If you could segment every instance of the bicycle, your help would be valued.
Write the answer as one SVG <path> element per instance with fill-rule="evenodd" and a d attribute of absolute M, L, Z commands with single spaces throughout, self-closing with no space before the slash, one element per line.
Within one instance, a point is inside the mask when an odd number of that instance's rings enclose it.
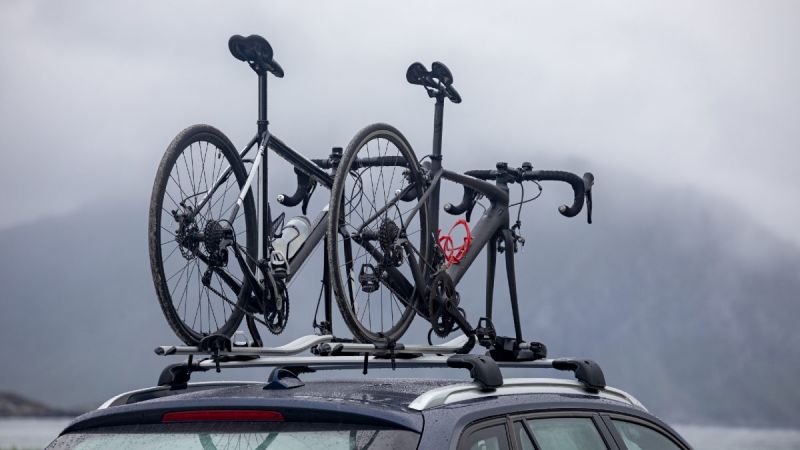
<path fill-rule="evenodd" d="M 331 208 L 328 223 L 329 270 L 337 303 L 345 321 L 357 339 L 390 347 L 403 335 L 417 314 L 430 322 L 429 343 L 433 333 L 443 338 L 458 328 L 471 338 L 463 351 L 468 352 L 477 340 L 498 359 L 529 359 L 546 357 L 544 344 L 524 342 L 521 330 L 513 255 L 525 241 L 519 234 L 519 213 L 513 226 L 510 221 L 509 185 L 517 183 L 523 188 L 523 198 L 518 207 L 538 197 L 525 200 L 523 183 L 529 181 L 538 184 L 543 181 L 560 181 L 570 184 L 574 192 L 573 204 L 559 207 L 561 215 L 572 217 L 581 212 L 586 198 L 591 224 L 591 189 L 594 178 L 590 172 L 581 177 L 570 172 L 534 170 L 528 162 L 516 169 L 499 162 L 494 170 L 472 170 L 462 174 L 442 168 L 442 130 L 444 99 L 460 104 L 461 97 L 453 86 L 453 73 L 443 64 L 435 61 L 429 71 L 420 63 L 411 64 L 406 73 L 408 83 L 423 86 L 430 97 L 435 99 L 432 153 L 419 162 L 406 138 L 393 126 L 378 123 L 364 128 L 350 141 L 339 163 L 331 191 Z M 466 318 L 456 287 L 485 246 L 487 250 L 486 312 L 474 328 Z M 492 322 L 494 278 L 497 252 L 504 252 L 515 333 L 515 338 L 498 336 Z M 443 209 L 451 215 L 466 214 L 467 220 L 457 222 L 466 232 L 463 244 L 455 246 L 450 233 L 439 236 L 439 198 L 442 179 L 464 186 L 463 199 L 458 205 L 446 204 Z M 372 159 L 374 151 L 385 158 L 390 154 L 397 158 L 391 169 L 379 166 L 364 167 L 363 162 Z M 468 222 L 480 196 L 491 203 L 471 231 Z M 397 165 L 403 167 L 402 173 L 396 174 Z"/>
<path fill-rule="evenodd" d="M 262 345 L 256 321 L 275 334 L 281 333 L 287 323 L 289 310 L 288 284 L 325 236 L 326 206 L 312 223 L 305 218 L 309 201 L 318 184 L 330 189 L 333 183 L 333 170 L 342 150 L 334 148 L 328 159 L 307 159 L 269 131 L 267 116 L 267 74 L 282 78 L 285 72 L 273 57 L 272 47 L 263 37 L 234 35 L 228 41 L 229 51 L 237 59 L 247 63 L 258 76 L 258 109 L 257 132 L 240 153 L 222 132 L 208 125 L 193 125 L 180 132 L 168 146 L 158 168 L 150 202 L 148 239 L 152 274 L 159 302 L 170 326 L 185 343 L 192 346 L 212 335 L 232 336 L 245 316 L 254 345 Z M 298 185 L 294 195 L 278 195 L 277 202 L 290 208 L 302 203 L 302 216 L 286 222 L 284 212 L 273 221 L 268 200 L 268 148 L 294 166 Z M 326 292 L 326 321 L 318 326 L 330 333 L 330 293 Z M 252 159 L 245 159 L 253 147 L 257 149 Z M 237 264 L 228 264 L 231 252 Z M 262 167 L 260 182 L 255 184 Z"/>

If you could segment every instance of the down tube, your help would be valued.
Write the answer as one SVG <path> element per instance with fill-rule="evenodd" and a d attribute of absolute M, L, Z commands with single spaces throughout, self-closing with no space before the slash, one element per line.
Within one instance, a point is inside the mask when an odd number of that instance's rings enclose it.
<path fill-rule="evenodd" d="M 328 217 L 328 206 L 326 205 L 314 223 L 308 237 L 289 263 L 289 279 L 293 278 L 299 271 L 319 243 L 324 238 L 326 231 L 326 224 Z"/>

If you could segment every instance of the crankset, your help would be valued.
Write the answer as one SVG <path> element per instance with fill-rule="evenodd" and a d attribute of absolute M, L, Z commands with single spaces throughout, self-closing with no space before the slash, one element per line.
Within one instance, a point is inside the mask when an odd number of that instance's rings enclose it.
<path fill-rule="evenodd" d="M 452 309 L 459 309 L 460 297 L 450 276 L 445 271 L 441 271 L 433 277 L 428 296 L 428 304 L 429 320 L 431 324 L 431 331 L 441 338 L 447 337 L 455 328 L 456 321 L 450 311 Z"/>
<path fill-rule="evenodd" d="M 265 311 L 264 317 L 265 317 L 267 328 L 273 334 L 277 335 L 283 332 L 288 322 L 289 312 L 289 304 L 288 291 L 282 281 L 278 283 L 281 285 L 274 287 L 280 291 L 274 297 L 276 301 L 270 302 L 271 310 Z"/>
<path fill-rule="evenodd" d="M 263 284 L 265 288 L 264 292 L 267 298 L 261 299 L 261 310 L 265 320 L 265 324 L 270 332 L 275 335 L 282 333 L 285 328 L 288 321 L 289 311 L 289 298 L 287 289 L 283 279 L 273 276 L 270 265 L 263 261 L 259 261 L 258 266 L 264 275 Z"/>

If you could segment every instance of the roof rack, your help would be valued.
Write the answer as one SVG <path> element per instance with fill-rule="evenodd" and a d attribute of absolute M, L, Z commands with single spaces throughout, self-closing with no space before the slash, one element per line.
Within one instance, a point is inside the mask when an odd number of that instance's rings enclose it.
<path fill-rule="evenodd" d="M 590 392 L 595 392 L 606 387 L 604 375 L 601 368 L 593 360 L 569 358 L 521 360 L 496 360 L 489 356 L 458 353 L 468 341 L 468 337 L 463 335 L 439 345 L 425 345 L 394 343 L 387 345 L 371 344 L 343 341 L 331 335 L 310 335 L 301 337 L 285 345 L 277 347 L 257 347 L 233 346 L 229 338 L 219 335 L 212 335 L 203 339 L 198 346 L 160 346 L 155 349 L 156 354 L 165 356 L 174 355 L 188 356 L 187 362 L 168 365 L 159 376 L 158 386 L 185 387 L 191 377 L 191 372 L 202 372 L 214 369 L 219 372 L 222 368 L 275 367 L 269 378 L 269 385 L 275 388 L 290 388 L 302 385 L 297 376 L 301 373 L 325 370 L 362 369 L 365 375 L 369 368 L 453 367 L 468 369 L 473 380 L 484 390 L 490 391 L 504 385 L 500 367 L 551 369 L 573 372 L 576 379 Z M 312 355 L 296 356 L 305 351 L 310 351 Z M 524 348 L 526 343 L 519 343 L 519 348 Z"/>

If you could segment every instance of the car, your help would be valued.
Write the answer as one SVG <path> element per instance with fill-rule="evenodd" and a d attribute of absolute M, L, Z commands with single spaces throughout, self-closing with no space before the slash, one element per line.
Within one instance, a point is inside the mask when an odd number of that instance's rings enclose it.
<path fill-rule="evenodd" d="M 514 450 L 599 449 L 657 450 L 690 449 L 689 444 L 667 424 L 650 414 L 636 398 L 621 390 L 606 386 L 603 372 L 595 362 L 585 359 L 542 359 L 523 361 L 496 361 L 489 356 L 468 354 L 445 355 L 395 351 L 356 354 L 340 348 L 310 357 L 260 356 L 214 350 L 212 358 L 167 366 L 159 378 L 158 386 L 128 392 L 109 399 L 96 410 L 82 415 L 69 424 L 48 449 L 267 449 L 425 449 Z M 301 380 L 307 371 L 352 369 L 437 367 L 468 368 L 472 381 L 445 379 L 419 379 L 348 377 L 341 379 Z M 234 367 L 257 367 L 274 366 L 266 382 L 190 382 L 192 372 Z M 501 369 L 509 367 L 534 370 L 553 369 L 572 372 L 576 379 L 552 378 L 504 378 Z"/>

